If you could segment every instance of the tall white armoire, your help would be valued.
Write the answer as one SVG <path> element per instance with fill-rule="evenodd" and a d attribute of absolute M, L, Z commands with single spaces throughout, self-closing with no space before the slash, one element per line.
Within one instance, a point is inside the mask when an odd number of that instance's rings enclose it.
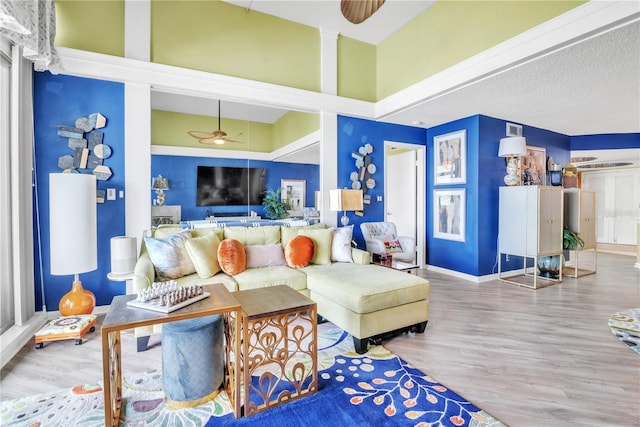
<path fill-rule="evenodd" d="M 546 257 L 552 257 L 560 265 L 563 249 L 563 189 L 559 187 L 539 186 L 516 186 L 512 187 L 500 187 L 499 192 L 498 274 L 500 280 L 535 289 L 562 281 L 562 271 L 560 267 L 557 278 L 542 277 L 538 273 L 537 267 L 539 258 Z M 506 272 L 504 276 L 502 270 L 502 255 L 511 255 L 523 257 L 523 270 Z"/>
<path fill-rule="evenodd" d="M 569 256 L 565 265 L 564 274 L 571 277 L 581 277 L 596 272 L 597 258 L 597 194 L 595 191 L 580 189 L 564 189 L 564 225 L 574 232 L 578 232 L 585 245 L 579 249 L 569 251 Z"/>

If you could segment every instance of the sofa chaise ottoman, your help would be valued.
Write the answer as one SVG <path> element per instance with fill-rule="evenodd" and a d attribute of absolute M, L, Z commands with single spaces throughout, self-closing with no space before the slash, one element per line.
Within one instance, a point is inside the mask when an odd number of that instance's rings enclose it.
<path fill-rule="evenodd" d="M 321 316 L 352 335 L 356 352 L 361 354 L 366 352 L 368 339 L 396 330 L 412 329 L 420 333 L 424 332 L 428 321 L 430 285 L 426 279 L 389 268 L 372 264 L 345 264 L 337 263 L 330 266 L 312 265 L 301 269 L 307 274 L 307 287 L 310 292 L 310 297 L 318 304 L 318 312 Z"/>

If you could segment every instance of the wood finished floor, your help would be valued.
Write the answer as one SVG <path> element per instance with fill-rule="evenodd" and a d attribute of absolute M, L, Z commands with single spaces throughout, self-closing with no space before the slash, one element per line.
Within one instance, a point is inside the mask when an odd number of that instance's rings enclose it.
<path fill-rule="evenodd" d="M 425 334 L 405 334 L 383 341 L 386 347 L 510 426 L 640 426 L 640 356 L 617 340 L 607 326 L 608 317 L 617 311 L 640 306 L 640 269 L 633 268 L 635 257 L 602 253 L 598 257 L 598 273 L 578 279 L 565 279 L 562 283 L 534 291 L 497 281 L 478 284 L 426 270 L 418 273 L 431 281 L 430 320 Z M 0 399 L 4 400 L 101 380 L 101 348 L 99 328 L 78 347 L 71 341 L 47 343 L 41 351 L 28 344 L 0 371 Z M 136 355 L 133 334 L 123 334 L 123 370 L 136 373 L 150 367 L 160 367 L 161 346 L 157 337 L 152 337 L 149 351 Z"/>

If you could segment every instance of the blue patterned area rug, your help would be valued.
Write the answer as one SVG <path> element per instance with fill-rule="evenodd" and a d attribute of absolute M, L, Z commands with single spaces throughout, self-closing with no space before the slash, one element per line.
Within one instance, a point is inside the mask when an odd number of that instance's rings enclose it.
<path fill-rule="evenodd" d="M 126 375 L 123 382 L 123 410 L 120 426 L 232 426 L 257 425 L 262 427 L 290 425 L 297 426 L 309 425 L 336 426 L 504 426 L 498 420 L 381 346 L 375 346 L 362 356 L 354 352 L 351 337 L 331 324 L 326 323 L 318 326 L 318 342 L 319 384 L 317 393 L 246 418 L 234 419 L 225 393 L 221 393 L 209 403 L 191 409 L 173 409 L 167 406 L 163 398 L 161 372 L 154 370 L 134 375 Z M 0 402 L 0 426 L 98 426 L 104 424 L 104 410 L 101 383 L 77 386 L 72 389 Z"/>
<path fill-rule="evenodd" d="M 635 308 L 622 311 L 616 313 L 610 317 L 608 322 L 611 332 L 622 342 L 639 354 L 640 354 L 640 308 Z"/>

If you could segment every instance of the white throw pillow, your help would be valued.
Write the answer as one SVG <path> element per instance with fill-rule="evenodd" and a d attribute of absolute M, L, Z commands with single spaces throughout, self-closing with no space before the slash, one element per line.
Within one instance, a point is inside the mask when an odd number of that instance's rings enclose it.
<path fill-rule="evenodd" d="M 344 262 L 349 263 L 353 262 L 351 254 L 351 245 L 353 229 L 353 225 L 336 228 L 333 235 L 331 256 L 331 260 L 335 262 Z"/>

